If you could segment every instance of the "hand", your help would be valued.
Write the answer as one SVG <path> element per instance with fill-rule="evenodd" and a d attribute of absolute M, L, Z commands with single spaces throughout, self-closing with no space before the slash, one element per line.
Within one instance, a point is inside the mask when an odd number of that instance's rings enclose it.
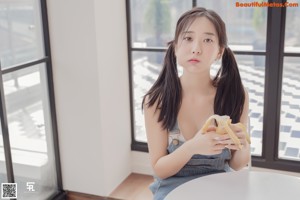
<path fill-rule="evenodd" d="M 212 126 L 208 128 L 206 133 L 198 132 L 196 134 L 192 139 L 188 141 L 191 150 L 193 154 L 212 155 L 218 154 L 222 153 L 222 151 L 228 144 L 228 143 L 223 141 L 229 141 L 230 139 L 229 135 L 227 134 L 221 135 L 216 133 L 216 127 Z"/>
<path fill-rule="evenodd" d="M 248 145 L 247 139 L 246 138 L 246 134 L 249 134 L 245 132 L 236 124 L 231 124 L 230 127 L 233 132 L 238 138 L 240 142 L 240 144 L 242 147 L 242 148 L 246 146 L 247 145 Z M 230 139 L 222 141 L 223 144 L 227 144 L 226 147 L 227 148 L 233 150 L 241 150 L 239 145 L 234 143 L 232 140 L 233 139 L 228 138 Z"/>

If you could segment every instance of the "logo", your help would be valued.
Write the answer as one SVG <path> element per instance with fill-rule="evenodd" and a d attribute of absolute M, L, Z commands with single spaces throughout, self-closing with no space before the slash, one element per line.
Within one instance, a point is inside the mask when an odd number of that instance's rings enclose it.
<path fill-rule="evenodd" d="M 36 182 L 28 182 L 26 183 L 27 191 L 30 192 L 35 192 L 35 187 L 34 189 L 35 183 Z"/>

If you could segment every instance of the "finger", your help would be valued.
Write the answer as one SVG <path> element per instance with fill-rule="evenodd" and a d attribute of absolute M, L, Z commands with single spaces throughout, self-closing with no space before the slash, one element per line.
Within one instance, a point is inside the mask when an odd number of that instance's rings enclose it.
<path fill-rule="evenodd" d="M 238 150 L 239 148 L 235 145 L 228 145 L 225 147 L 231 150 Z"/>
<path fill-rule="evenodd" d="M 216 130 L 216 126 L 211 125 L 207 128 L 207 132 L 215 132 Z"/>
<path fill-rule="evenodd" d="M 219 135 L 217 135 L 213 137 L 213 139 L 216 143 L 217 144 L 227 144 L 227 142 L 225 141 L 232 139 L 229 137 L 223 137 L 222 135 L 222 137 Z"/>
<path fill-rule="evenodd" d="M 244 134 L 243 132 L 239 132 L 237 135 L 238 139 L 240 140 L 241 144 L 244 144 L 249 143 L 250 144 L 251 143 L 249 135 L 245 135 L 248 133 Z"/>
<path fill-rule="evenodd" d="M 235 133 L 238 138 L 241 139 L 245 139 L 246 136 L 244 132 L 237 132 Z"/>
<path fill-rule="evenodd" d="M 219 141 L 220 144 L 229 145 L 235 144 L 231 139 L 227 139 L 225 140 Z"/>
<path fill-rule="evenodd" d="M 227 145 L 225 144 L 216 144 L 213 149 L 214 151 L 223 150 L 225 148 L 226 148 Z"/>
<path fill-rule="evenodd" d="M 220 144 L 227 145 L 237 145 L 239 144 L 237 144 L 231 139 L 226 140 L 218 141 Z M 239 141 L 239 143 L 240 145 L 241 141 Z"/>
<path fill-rule="evenodd" d="M 243 130 L 240 125 L 241 124 L 230 124 L 230 129 L 231 127 L 232 131 L 237 132 L 243 131 Z"/>
<path fill-rule="evenodd" d="M 222 134 L 224 135 L 220 135 L 216 136 L 219 138 L 216 140 L 220 141 L 227 140 L 231 139 L 229 135 L 230 134 Z"/>
<path fill-rule="evenodd" d="M 229 145 L 226 145 L 225 147 L 232 150 L 240 150 L 244 147 L 243 146 L 242 144 L 236 145 L 237 144 L 233 144 Z"/>

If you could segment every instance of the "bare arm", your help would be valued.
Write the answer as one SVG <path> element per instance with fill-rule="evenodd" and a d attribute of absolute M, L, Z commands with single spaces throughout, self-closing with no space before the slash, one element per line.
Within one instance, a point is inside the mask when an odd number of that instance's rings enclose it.
<path fill-rule="evenodd" d="M 234 150 L 234 148 L 233 147 L 232 153 L 232 157 L 229 163 L 230 167 L 235 170 L 238 170 L 246 166 L 249 162 L 251 158 L 250 151 L 250 146 L 246 140 L 245 135 L 250 133 L 243 133 L 242 130 L 237 130 L 237 132 L 236 133 L 240 140 L 243 147 L 241 150 Z M 249 102 L 249 98 L 248 93 L 249 92 L 245 91 L 245 101 L 243 111 L 240 122 L 244 124 L 247 128 L 249 126 L 248 121 Z M 231 127 L 234 128 L 236 127 Z"/>
<path fill-rule="evenodd" d="M 188 149 L 187 145 L 183 145 L 171 154 L 167 154 L 168 138 L 168 131 L 162 129 L 161 123 L 158 123 L 159 110 L 155 111 L 156 104 L 149 108 L 145 104 L 144 112 L 146 129 L 148 145 L 151 162 L 154 173 L 159 177 L 163 179 L 171 176 L 177 173 L 188 161 L 192 156 L 191 152 Z"/>

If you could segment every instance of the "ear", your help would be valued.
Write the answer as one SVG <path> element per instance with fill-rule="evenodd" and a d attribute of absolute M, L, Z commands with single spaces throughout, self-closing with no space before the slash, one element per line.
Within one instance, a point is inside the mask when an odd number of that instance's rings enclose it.
<path fill-rule="evenodd" d="M 225 48 L 223 46 L 222 49 L 221 47 L 217 56 L 218 61 L 223 55 Z"/>

